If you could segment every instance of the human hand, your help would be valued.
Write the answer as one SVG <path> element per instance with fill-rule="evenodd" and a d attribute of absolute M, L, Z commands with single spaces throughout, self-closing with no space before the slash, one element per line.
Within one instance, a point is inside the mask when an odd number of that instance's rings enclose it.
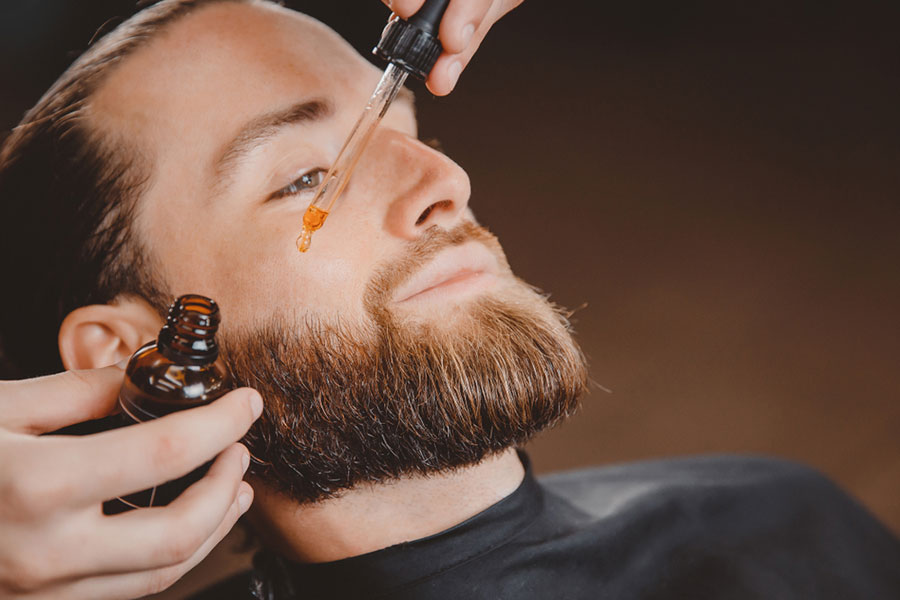
<path fill-rule="evenodd" d="M 444 51 L 437 61 L 426 82 L 428 89 L 437 96 L 447 95 L 453 90 L 460 75 L 467 65 L 490 29 L 499 19 L 521 4 L 523 0 L 451 0 L 441 22 L 439 35 Z M 416 13 L 422 6 L 425 0 L 382 0 L 392 11 L 403 19 L 407 19 Z"/>
<path fill-rule="evenodd" d="M 260 414 L 263 402 L 254 390 L 236 390 L 206 406 L 176 413 L 154 421 L 87 436 L 37 436 L 73 424 L 105 416 L 113 410 L 124 373 L 119 367 L 89 371 L 75 371 L 33 380 L 0 382 L 0 599 L 56 600 L 136 598 L 165 589 L 206 556 L 227 533 L 252 502 L 253 489 L 241 479 L 250 461 L 247 449 L 236 443 Z M 114 516 L 102 515 L 102 501 L 143 490 L 184 475 L 219 454 L 207 474 L 166 507 L 140 509 Z"/>

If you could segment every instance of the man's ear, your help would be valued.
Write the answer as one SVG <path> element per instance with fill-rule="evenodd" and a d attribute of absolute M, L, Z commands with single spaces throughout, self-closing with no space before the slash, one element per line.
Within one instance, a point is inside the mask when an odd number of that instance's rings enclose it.
<path fill-rule="evenodd" d="M 68 370 L 99 368 L 115 364 L 129 357 L 143 344 L 156 338 L 163 321 L 153 308 L 145 300 L 130 297 L 118 298 L 109 304 L 80 307 L 66 316 L 59 330 L 58 343 L 63 366 Z"/>

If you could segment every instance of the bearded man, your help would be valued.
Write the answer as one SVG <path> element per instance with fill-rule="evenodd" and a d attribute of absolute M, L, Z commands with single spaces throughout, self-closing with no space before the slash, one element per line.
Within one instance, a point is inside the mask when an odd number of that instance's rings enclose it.
<path fill-rule="evenodd" d="M 880 524 L 821 476 L 800 466 L 748 457 L 685 459 L 571 473 L 537 483 L 519 446 L 573 412 L 586 383 L 585 363 L 561 310 L 512 274 L 497 240 L 475 221 L 466 173 L 446 156 L 418 140 L 412 94 L 402 93 L 373 137 L 346 191 L 306 256 L 293 246 L 304 212 L 380 74 L 326 25 L 263 0 L 164 0 L 122 24 L 75 62 L 3 146 L 0 188 L 4 226 L 4 278 L 23 292 L 5 295 L 1 320 L 6 354 L 24 376 L 67 370 L 99 369 L 123 360 L 157 332 L 170 299 L 187 292 L 208 295 L 222 306 L 221 338 L 226 361 L 237 382 L 260 391 L 266 407 L 244 441 L 259 462 L 248 472 L 256 497 L 249 517 L 265 546 L 251 572 L 226 580 L 204 598 L 900 598 L 900 545 Z M 47 591 L 34 584 L 17 592 L 28 598 Z M 112 587 L 91 597 L 116 597 Z M 182 563 L 194 554 L 175 553 Z"/>

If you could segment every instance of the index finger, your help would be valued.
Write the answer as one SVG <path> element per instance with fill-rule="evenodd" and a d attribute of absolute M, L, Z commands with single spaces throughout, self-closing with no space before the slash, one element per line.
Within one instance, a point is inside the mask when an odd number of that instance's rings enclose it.
<path fill-rule="evenodd" d="M 55 485 L 67 490 L 70 504 L 89 504 L 140 491 L 183 476 L 211 459 L 228 446 L 242 438 L 262 411 L 262 400 L 255 390 L 244 388 L 229 393 L 208 405 L 171 414 L 153 421 L 77 438 L 53 437 L 54 447 L 44 446 L 49 450 L 54 450 L 54 471 L 61 475 Z M 47 442 L 52 439 L 44 437 L 40 441 Z M 92 485 L 83 485 L 88 479 Z"/>
<path fill-rule="evenodd" d="M 466 50 L 476 31 L 481 25 L 495 1 L 493 0 L 470 0 L 465 3 L 459 2 L 451 2 L 448 7 L 441 21 L 439 37 L 445 52 L 449 54 L 458 54 Z"/>
<path fill-rule="evenodd" d="M 0 427 L 22 433 L 38 434 L 57 430 L 70 425 L 106 416 L 113 410 L 124 376 L 124 371 L 115 365 L 101 369 L 73 371 L 33 379 L 0 382 Z"/>

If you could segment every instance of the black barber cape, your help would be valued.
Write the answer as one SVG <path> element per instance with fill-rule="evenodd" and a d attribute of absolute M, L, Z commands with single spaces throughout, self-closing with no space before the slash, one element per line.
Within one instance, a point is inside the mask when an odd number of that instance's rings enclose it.
<path fill-rule="evenodd" d="M 360 556 L 323 564 L 295 564 L 265 552 L 256 557 L 254 571 L 229 580 L 196 597 L 201 599 L 316 600 L 344 599 L 447 600 L 596 600 L 900 600 L 900 542 L 868 512 L 820 474 L 797 464 L 768 459 L 740 457 L 709 457 L 666 460 L 571 472 L 535 480 L 524 456 L 527 472 L 523 483 L 513 494 L 476 516 L 440 534 Z"/>

